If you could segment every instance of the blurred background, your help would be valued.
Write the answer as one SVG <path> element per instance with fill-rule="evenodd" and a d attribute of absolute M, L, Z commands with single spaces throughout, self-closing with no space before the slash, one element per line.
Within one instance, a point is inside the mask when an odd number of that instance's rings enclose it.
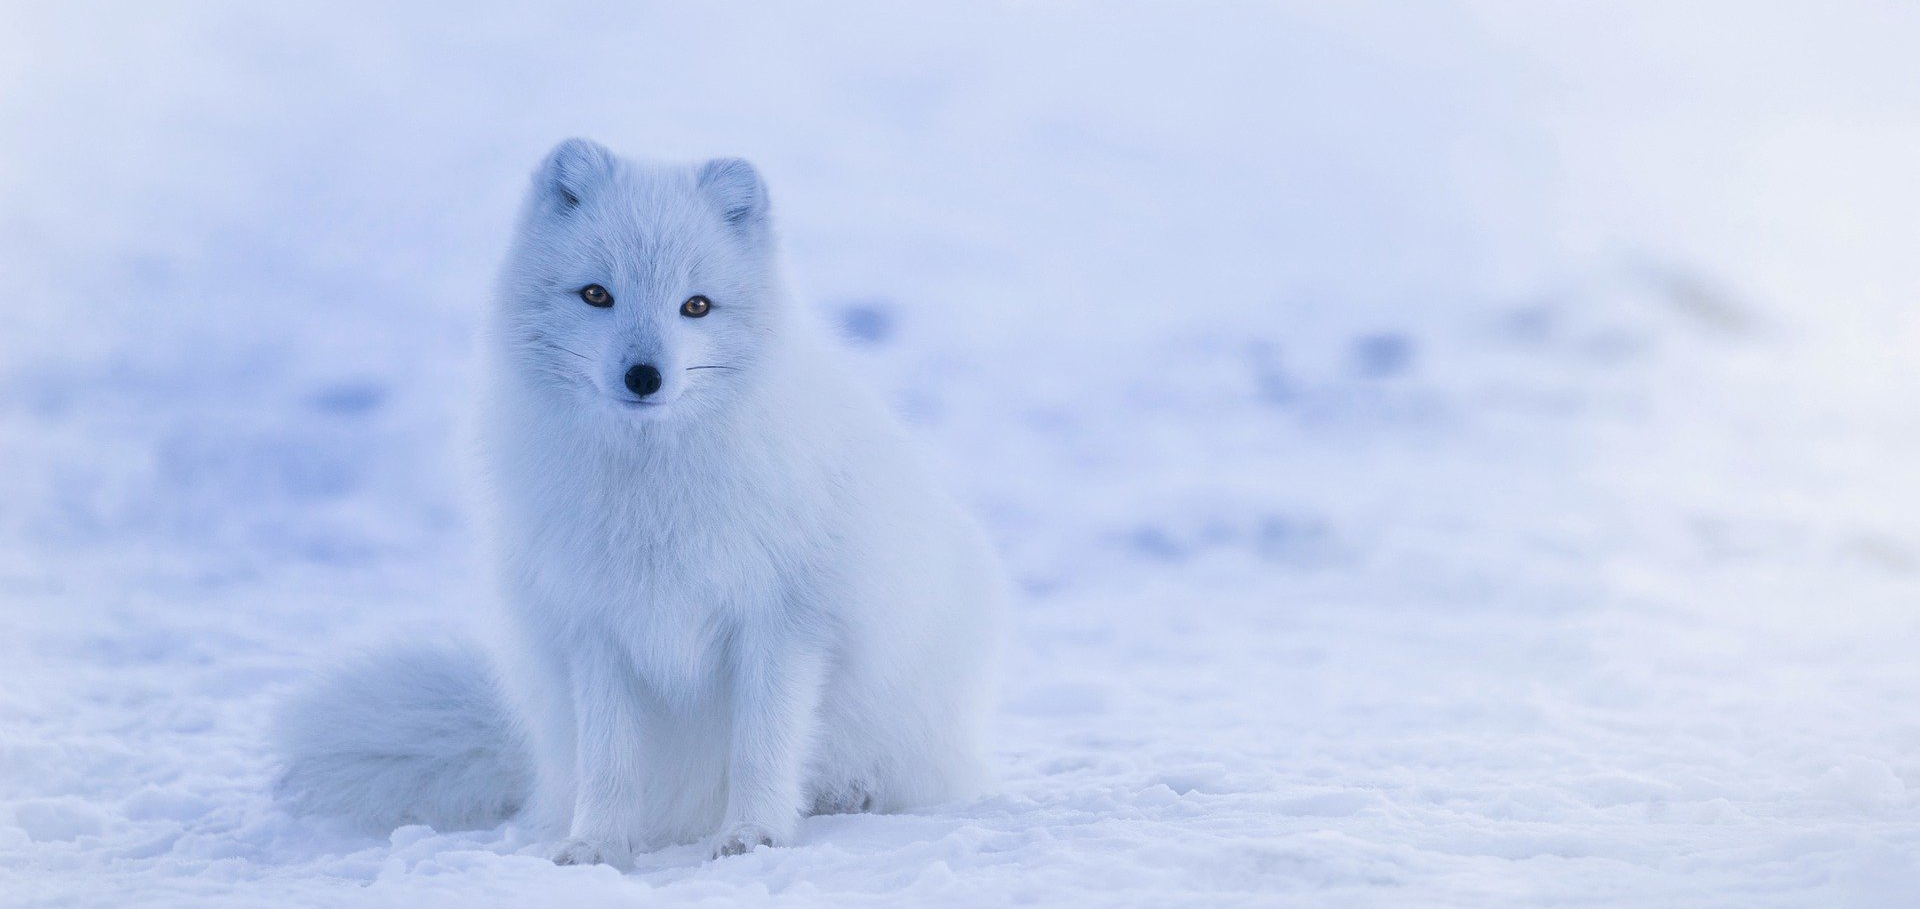
<path fill-rule="evenodd" d="M 1920 884 L 1919 423 L 1913 402 L 1920 328 L 1920 6 L 1864 3 L 543 4 L 541 8 L 372 4 L 8 3 L 0 47 L 0 891 L 124 906 L 131 893 L 192 898 L 432 901 L 461 891 L 779 897 L 833 903 L 855 893 L 999 902 L 1111 891 L 1202 900 L 1566 901 L 1891 902 Z M 748 156 L 769 179 L 796 297 L 835 328 L 995 535 L 1020 583 L 1001 735 L 1002 795 L 924 817 L 816 820 L 800 848 L 707 867 L 671 851 L 628 880 L 556 875 L 518 829 L 358 838 L 274 807 L 259 729 L 278 694 L 341 647 L 465 624 L 486 602 L 457 467 L 474 366 L 472 337 L 530 170 L 551 145 L 576 134 L 644 159 Z"/>

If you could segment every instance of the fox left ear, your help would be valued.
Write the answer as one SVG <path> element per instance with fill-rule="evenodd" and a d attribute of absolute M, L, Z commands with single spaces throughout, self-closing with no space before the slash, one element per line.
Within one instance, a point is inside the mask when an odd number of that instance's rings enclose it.
<path fill-rule="evenodd" d="M 738 158 L 716 158 L 705 163 L 700 169 L 697 184 L 719 207 L 728 223 L 739 228 L 748 228 L 764 223 L 769 207 L 769 200 L 766 186 L 755 168 L 746 160 Z"/>
<path fill-rule="evenodd" d="M 615 168 L 613 155 L 604 147 L 590 140 L 575 138 L 562 141 L 548 155 L 535 175 L 536 191 L 550 198 L 559 210 L 568 210 L 576 207 L 610 178 Z"/>

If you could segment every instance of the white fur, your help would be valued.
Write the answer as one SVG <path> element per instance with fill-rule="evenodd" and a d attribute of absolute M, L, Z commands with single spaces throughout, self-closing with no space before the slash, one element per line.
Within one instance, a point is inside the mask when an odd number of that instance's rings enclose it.
<path fill-rule="evenodd" d="M 526 730 L 536 779 L 526 816 L 563 838 L 555 861 L 627 863 L 634 850 L 711 836 L 718 854 L 791 841 L 805 811 L 898 810 L 964 797 L 984 782 L 980 758 L 992 642 L 1002 594 L 998 569 L 972 523 L 932 482 L 902 432 L 869 391 L 839 367 L 832 345 L 791 304 L 778 276 L 765 185 L 747 162 L 727 158 L 688 168 L 634 164 L 581 139 L 560 144 L 537 173 L 489 320 L 480 431 L 489 519 L 508 619 L 504 663 L 513 713 Z M 429 773 L 386 786 L 389 805 L 374 817 L 441 799 Z M 641 405 L 621 379 L 636 362 L 657 366 L 664 383 Z M 577 292 L 598 283 L 615 296 L 612 308 L 588 307 Z M 688 319 L 678 308 L 695 293 L 713 300 L 708 316 Z M 324 724 L 326 710 L 310 706 L 298 726 Z"/>
<path fill-rule="evenodd" d="M 342 817 L 371 832 L 384 833 L 400 825 L 422 823 L 443 829 L 491 826 L 519 811 L 530 793 L 532 770 L 523 737 L 502 708 L 500 693 L 483 655 L 468 646 L 414 643 L 371 654 L 330 671 L 285 705 L 273 732 L 288 763 L 279 781 L 279 793 L 304 811 Z"/>

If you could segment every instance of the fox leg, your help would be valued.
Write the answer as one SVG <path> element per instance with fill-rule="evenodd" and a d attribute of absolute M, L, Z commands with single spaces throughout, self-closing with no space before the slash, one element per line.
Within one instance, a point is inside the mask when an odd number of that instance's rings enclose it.
<path fill-rule="evenodd" d="M 631 864 L 641 802 L 643 717 L 644 703 L 632 670 L 610 646 L 585 647 L 570 666 L 575 734 L 574 801 L 569 836 L 553 855 L 556 864 L 610 864 L 623 869 Z"/>
<path fill-rule="evenodd" d="M 783 845 L 791 841 L 799 821 L 803 798 L 803 775 L 816 726 L 826 664 L 819 654 L 793 643 L 755 641 L 747 637 L 735 654 L 732 721 L 728 754 L 728 791 L 723 825 L 714 846 L 715 857 L 746 852 L 759 845 Z"/>

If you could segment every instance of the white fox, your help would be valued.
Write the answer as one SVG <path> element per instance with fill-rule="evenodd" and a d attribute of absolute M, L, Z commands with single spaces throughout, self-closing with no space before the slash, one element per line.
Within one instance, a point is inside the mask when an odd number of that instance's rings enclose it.
<path fill-rule="evenodd" d="M 491 824 L 518 815 L 558 840 L 555 862 L 630 865 L 634 851 L 711 836 L 716 856 L 792 842 L 804 813 L 899 810 L 967 797 L 985 784 L 981 752 L 1003 581 L 980 532 L 936 486 L 877 398 L 838 365 L 831 342 L 792 306 L 778 273 L 765 184 L 747 161 L 720 158 L 692 168 L 636 164 L 578 138 L 559 144 L 536 173 L 486 326 L 484 392 L 478 423 L 490 533 L 506 609 L 499 688 L 483 657 L 464 647 L 408 646 L 336 672 L 288 706 L 278 729 L 286 765 L 280 791 L 298 804 L 377 828 L 418 821 L 444 828 Z"/>

